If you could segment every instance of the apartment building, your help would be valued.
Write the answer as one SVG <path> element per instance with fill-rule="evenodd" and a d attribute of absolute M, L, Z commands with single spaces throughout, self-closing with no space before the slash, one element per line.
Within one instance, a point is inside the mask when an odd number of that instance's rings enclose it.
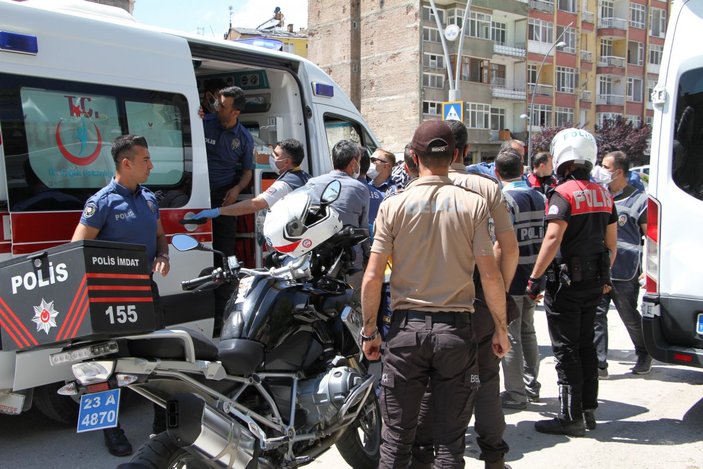
<path fill-rule="evenodd" d="M 529 131 L 538 133 L 541 126 L 578 125 L 592 130 L 605 119 L 621 115 L 635 122 L 651 122 L 652 108 L 649 96 L 656 82 L 670 5 L 665 0 L 475 0 L 470 2 L 461 52 L 458 39 L 445 41 L 446 53 L 442 45 L 442 36 L 448 25 L 462 26 L 467 1 L 435 0 L 436 16 L 429 1 L 387 0 L 364 2 L 357 0 L 308 0 L 309 57 L 345 87 L 386 148 L 400 152 L 416 127 L 422 120 L 442 118 L 442 102 L 447 102 L 459 62 L 457 94 L 463 103 L 464 121 L 469 129 L 474 161 L 493 159 L 503 138 L 511 136 L 526 140 Z"/>

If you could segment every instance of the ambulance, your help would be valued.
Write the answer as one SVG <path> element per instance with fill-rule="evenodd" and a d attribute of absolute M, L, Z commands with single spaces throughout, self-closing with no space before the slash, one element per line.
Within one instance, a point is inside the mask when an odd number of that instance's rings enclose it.
<path fill-rule="evenodd" d="M 703 2 L 691 0 L 673 2 L 658 82 L 652 94 L 654 109 L 649 179 L 648 221 L 645 254 L 646 292 L 643 298 L 643 332 L 646 345 L 652 357 L 662 362 L 703 368 L 703 204 L 703 51 L 691 45 L 696 43 L 703 28 Z"/>
<path fill-rule="evenodd" d="M 269 167 L 270 146 L 285 138 L 295 138 L 305 144 L 304 169 L 315 176 L 332 170 L 330 149 L 339 139 L 353 139 L 373 153 L 378 143 L 357 109 L 336 83 L 316 65 L 298 56 L 230 41 L 218 40 L 138 24 L 131 15 L 120 9 L 78 0 L 0 1 L 0 227 L 0 260 L 38 252 L 69 241 L 88 197 L 109 182 L 114 172 L 109 143 L 118 135 L 129 133 L 147 137 L 154 168 L 146 185 L 159 195 L 161 220 L 168 236 L 187 232 L 206 244 L 212 242 L 212 225 L 183 225 L 178 222 L 188 215 L 210 207 L 207 162 L 202 121 L 199 113 L 209 81 L 239 86 L 246 94 L 247 106 L 239 118 L 256 140 L 253 192 L 239 197 L 252 197 L 267 187 L 276 176 Z M 0 351 L 0 412 L 16 414 L 30 407 L 33 398 L 40 410 L 59 420 L 70 420 L 71 408 L 62 409 L 63 397 L 55 395 L 55 383 L 71 377 L 68 367 L 50 367 L 48 356 L 55 348 L 20 347 L 19 351 Z M 183 294 L 179 281 L 193 277 L 212 264 L 212 255 L 198 252 L 180 253 L 171 251 L 171 271 L 166 278 L 156 276 L 169 324 L 187 324 L 211 335 L 214 323 L 211 293 Z M 260 257 L 263 240 L 254 217 L 240 217 L 238 256 L 253 267 Z M 46 334 L 32 322 L 32 304 L 27 306 L 25 327 L 32 333 Z M 0 309 L 0 328 L 9 326 Z M 0 282 L 10 280 L 0 274 Z"/>

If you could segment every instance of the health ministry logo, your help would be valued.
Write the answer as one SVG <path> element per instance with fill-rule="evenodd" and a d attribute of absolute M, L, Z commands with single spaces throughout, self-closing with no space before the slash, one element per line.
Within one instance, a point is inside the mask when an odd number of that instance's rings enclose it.
<path fill-rule="evenodd" d="M 75 142 L 80 143 L 80 148 L 78 154 L 72 153 L 66 146 L 62 137 L 62 125 L 65 119 L 60 119 L 57 125 L 55 133 L 56 142 L 60 152 L 68 161 L 78 166 L 85 166 L 89 165 L 95 161 L 99 155 L 103 145 L 101 133 L 97 125 L 88 119 L 95 118 L 99 118 L 99 113 L 88 107 L 88 103 L 91 101 L 91 97 L 85 97 L 65 96 L 68 101 L 69 113 L 71 117 L 76 117 L 80 118 L 80 124 L 72 133 Z M 86 155 L 89 146 L 88 139 L 90 131 L 89 122 L 93 126 L 96 137 L 96 143 L 93 152 Z"/>

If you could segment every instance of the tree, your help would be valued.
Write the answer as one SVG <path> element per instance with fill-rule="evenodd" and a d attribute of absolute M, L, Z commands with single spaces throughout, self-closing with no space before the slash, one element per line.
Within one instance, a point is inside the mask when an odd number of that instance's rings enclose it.
<path fill-rule="evenodd" d="M 648 140 L 651 136 L 651 127 L 646 124 L 635 125 L 621 116 L 618 116 L 614 119 L 608 119 L 604 121 L 602 126 L 597 126 L 595 135 L 598 147 L 599 162 L 605 154 L 614 151 L 623 151 L 629 158 L 632 166 L 637 166 L 649 163 L 649 156 L 644 154 L 648 147 Z"/>
<path fill-rule="evenodd" d="M 651 135 L 651 126 L 644 124 L 635 125 L 621 116 L 618 116 L 614 119 L 605 119 L 602 126 L 596 126 L 595 136 L 598 148 L 598 163 L 608 152 L 619 150 L 625 152 L 630 158 L 631 166 L 637 166 L 649 163 L 649 156 L 644 154 L 648 147 L 648 140 Z M 549 151 L 552 138 L 565 127 L 543 127 L 540 133 L 532 135 L 531 142 L 534 149 L 532 153 L 533 157 L 538 151 Z"/>

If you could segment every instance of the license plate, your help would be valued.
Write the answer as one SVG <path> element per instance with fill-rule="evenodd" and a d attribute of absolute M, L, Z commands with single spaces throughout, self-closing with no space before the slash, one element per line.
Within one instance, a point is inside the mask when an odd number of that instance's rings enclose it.
<path fill-rule="evenodd" d="M 118 423 L 119 406 L 120 396 L 120 389 L 114 389 L 97 393 L 81 395 L 80 405 L 77 428 L 77 433 L 85 432 L 116 427 Z"/>
<path fill-rule="evenodd" d="M 702 335 L 703 335 L 703 313 L 699 313 L 697 319 L 697 334 Z"/>

